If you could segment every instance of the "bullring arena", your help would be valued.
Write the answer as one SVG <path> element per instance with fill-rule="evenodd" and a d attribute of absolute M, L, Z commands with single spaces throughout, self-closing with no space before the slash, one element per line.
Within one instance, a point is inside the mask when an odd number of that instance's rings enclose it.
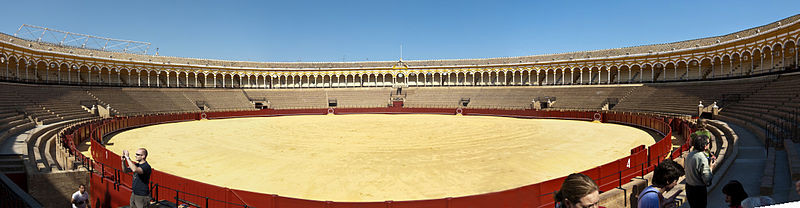
<path fill-rule="evenodd" d="M 148 160 L 154 169 L 148 185 L 152 206 L 307 208 L 353 207 L 436 208 L 555 207 L 554 195 L 568 174 L 581 173 L 590 177 L 599 187 L 601 207 L 636 207 L 636 194 L 651 183 L 654 166 L 667 159 L 682 163 L 689 150 L 695 123 L 700 117 L 710 120 L 707 127 L 714 137 L 709 152 L 715 156 L 713 181 L 707 194 L 713 207 L 725 206 L 721 189 L 728 181 L 739 180 L 750 195 L 770 196 L 780 203 L 800 200 L 789 184 L 800 179 L 800 104 L 797 43 L 800 38 L 800 15 L 724 35 L 677 42 L 610 49 L 502 58 L 344 62 L 254 62 L 172 57 L 87 47 L 44 41 L 42 37 L 74 35 L 89 39 L 98 37 L 24 25 L 20 28 L 38 29 L 39 38 L 0 33 L 0 169 L 0 207 L 66 207 L 77 184 L 87 184 L 92 207 L 120 207 L 130 204 L 132 175 L 122 170 L 120 152 L 146 146 L 150 153 Z M 681 177 L 676 188 L 663 194 L 685 204 L 685 177 Z"/>
<path fill-rule="evenodd" d="M 654 138 L 645 131 L 623 125 L 551 119 L 527 119 L 484 116 L 359 114 L 355 115 L 320 115 L 243 118 L 195 121 L 155 125 L 122 132 L 112 137 L 106 147 L 119 154 L 123 150 L 146 146 L 153 154 L 151 163 L 160 165 L 159 169 L 168 173 L 220 186 L 307 199 L 342 201 L 416 200 L 473 195 L 500 191 L 543 181 L 565 175 L 576 169 L 588 169 L 630 154 L 630 149 L 643 144 L 648 146 L 654 143 Z"/>

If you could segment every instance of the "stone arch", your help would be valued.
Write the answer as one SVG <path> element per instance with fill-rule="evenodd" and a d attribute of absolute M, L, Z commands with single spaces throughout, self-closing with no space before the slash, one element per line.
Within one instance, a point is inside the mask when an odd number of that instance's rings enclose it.
<path fill-rule="evenodd" d="M 784 53 L 784 65 L 790 68 L 796 68 L 798 65 L 798 58 L 797 47 L 796 43 L 792 40 L 789 40 L 783 44 L 785 44 L 783 55 Z"/>
<path fill-rule="evenodd" d="M 97 75 L 97 80 L 96 78 L 97 83 L 102 84 L 106 84 L 110 83 L 110 79 L 109 78 L 111 75 L 111 69 L 110 69 L 107 67 L 103 66 L 99 68 Z"/>
<path fill-rule="evenodd" d="M 203 88 L 207 87 L 208 84 L 207 79 L 207 75 L 203 72 L 195 72 L 191 74 L 194 74 L 197 85 L 194 87 Z"/>
<path fill-rule="evenodd" d="M 79 83 L 84 84 L 89 82 L 88 78 L 89 67 L 85 65 L 81 65 L 79 66 L 75 65 L 72 69 L 74 72 L 74 76 L 72 77 L 73 81 L 73 83 Z"/>
<path fill-rule="evenodd" d="M 329 74 L 325 74 L 323 77 L 322 84 L 323 87 L 331 87 L 332 79 L 332 78 Z"/>
<path fill-rule="evenodd" d="M 554 68 L 556 69 L 552 69 L 552 76 L 548 75 L 549 79 L 545 81 L 549 84 L 556 85 L 558 85 L 570 83 L 570 77 L 566 75 L 567 73 L 567 69 L 563 68 Z"/>
<path fill-rule="evenodd" d="M 473 77 L 475 85 L 481 86 L 485 86 L 488 84 L 489 78 L 489 73 L 486 71 L 481 71 L 479 70 L 474 72 Z"/>
<path fill-rule="evenodd" d="M 257 74 L 248 74 L 246 75 L 247 79 L 246 78 L 247 83 L 246 87 L 249 88 L 259 88 L 260 86 L 259 79 L 259 75 Z"/>
<path fill-rule="evenodd" d="M 427 86 L 434 86 L 434 72 L 428 71 L 423 73 L 424 77 L 424 85 Z"/>
<path fill-rule="evenodd" d="M 730 54 L 725 54 L 721 57 L 719 70 L 720 74 L 719 77 L 727 77 L 732 76 L 733 64 L 733 62 Z"/>
<path fill-rule="evenodd" d="M 520 85 L 529 85 L 530 83 L 530 70 L 524 69 L 520 71 Z"/>
<path fill-rule="evenodd" d="M 407 77 L 408 79 L 408 85 L 411 86 L 417 86 L 417 81 L 418 75 L 415 73 L 408 73 Z"/>
<path fill-rule="evenodd" d="M 187 86 L 190 87 L 195 88 L 199 88 L 204 87 L 204 83 L 201 81 L 200 76 L 201 73 L 196 71 L 186 71 L 188 79 Z"/>
<path fill-rule="evenodd" d="M 711 71 L 707 77 L 714 78 L 721 76 L 721 72 L 722 68 L 721 66 L 723 65 L 722 58 L 718 56 L 716 56 L 712 58 L 711 67 L 710 69 Z"/>
<path fill-rule="evenodd" d="M 189 75 L 187 72 L 183 71 L 179 71 L 178 70 L 177 75 L 176 87 L 190 87 L 189 82 Z"/>
<path fill-rule="evenodd" d="M 9 61 L 8 57 L 4 54 L 0 53 L 0 73 L 2 73 L 2 76 L 4 80 L 8 80 L 12 77 L 10 72 L 11 72 L 10 68 Z"/>
<path fill-rule="evenodd" d="M 241 88 L 242 84 L 242 78 L 240 74 L 232 74 L 231 76 L 230 85 L 229 83 L 230 88 Z"/>
<path fill-rule="evenodd" d="M 617 79 L 617 83 L 629 83 L 630 79 L 631 75 L 632 77 L 631 71 L 631 67 L 627 65 L 624 65 L 619 68 L 618 78 Z"/>
<path fill-rule="evenodd" d="M 88 83 L 93 84 L 98 82 L 98 73 L 100 69 L 96 66 L 89 66 L 89 68 L 87 80 Z"/>
<path fill-rule="evenodd" d="M 223 88 L 232 88 L 233 84 L 233 75 L 229 73 L 225 72 L 227 73 L 223 73 L 222 84 L 221 82 Z"/>
<path fill-rule="evenodd" d="M 29 73 L 34 64 L 33 63 L 33 62 L 26 57 L 23 57 L 19 59 L 19 67 L 18 65 L 20 72 L 20 80 L 24 80 L 26 81 L 30 79 L 30 73 Z"/>
<path fill-rule="evenodd" d="M 633 64 L 630 69 L 631 73 L 629 75 L 631 76 L 627 78 L 630 80 L 627 82 L 632 83 L 642 82 L 643 80 L 644 73 L 643 72 L 644 67 L 640 64 Z"/>
<path fill-rule="evenodd" d="M 600 76 L 601 72 L 599 67 L 595 66 L 589 68 L 589 77 L 588 79 L 590 84 L 599 84 L 601 80 L 602 76 Z"/>
<path fill-rule="evenodd" d="M 67 63 L 62 63 L 58 66 L 57 75 L 58 73 L 58 77 L 57 79 L 59 83 L 70 83 L 68 82 L 69 78 L 71 69 L 69 64 Z"/>
<path fill-rule="evenodd" d="M 546 80 L 546 75 L 548 70 L 550 70 L 547 68 L 543 68 L 545 69 L 538 69 L 536 73 L 536 84 L 540 86 L 545 85 L 544 81 Z"/>
<path fill-rule="evenodd" d="M 50 65 L 46 62 L 42 60 L 35 60 L 33 65 L 34 69 L 32 71 L 33 75 L 29 80 L 33 82 L 46 82 L 47 70 L 48 66 Z"/>
<path fill-rule="evenodd" d="M 572 69 L 574 70 L 572 71 L 577 71 L 578 80 L 576 81 L 575 82 L 575 83 L 583 85 L 584 84 L 589 84 L 591 77 L 591 72 L 589 68 L 587 67 L 577 67 Z"/>
<path fill-rule="evenodd" d="M 748 71 L 748 75 L 752 74 L 757 73 L 763 70 L 763 59 L 764 55 L 760 49 L 754 49 L 750 58 L 750 59 L 752 63 L 751 65 L 752 69 Z"/>
<path fill-rule="evenodd" d="M 712 71 L 712 67 L 713 59 L 708 57 L 702 59 L 701 60 L 697 67 L 697 74 L 694 75 L 693 79 L 697 80 L 700 79 L 706 79 L 708 76 Z"/>
<path fill-rule="evenodd" d="M 762 51 L 761 50 L 762 58 L 761 69 L 759 73 L 767 72 L 772 70 L 774 66 L 774 60 L 773 51 L 771 47 L 764 47 Z"/>
<path fill-rule="evenodd" d="M 619 67 L 615 65 L 612 65 L 608 67 L 608 73 L 606 76 L 606 80 L 607 80 L 606 84 L 611 84 L 616 83 L 616 81 L 619 71 Z"/>
<path fill-rule="evenodd" d="M 741 58 L 741 54 L 737 52 L 732 54 L 730 60 L 731 58 L 731 65 L 730 76 L 741 76 L 743 71 L 743 67 Z"/>
<path fill-rule="evenodd" d="M 488 71 L 487 73 L 486 80 L 486 84 L 489 85 L 496 85 L 497 81 L 496 79 L 497 75 L 497 71 Z"/>
<path fill-rule="evenodd" d="M 779 43 L 777 43 L 772 46 L 772 51 L 773 59 L 771 60 L 772 64 L 770 68 L 773 68 L 779 70 L 783 68 L 785 66 L 784 51 L 783 45 Z"/>
<path fill-rule="evenodd" d="M 13 56 L 9 56 L 7 62 L 8 60 L 7 65 L 9 69 L 9 76 L 13 78 L 14 80 L 18 80 L 21 79 L 19 68 L 19 65 L 20 61 L 17 57 L 12 55 Z"/>
<path fill-rule="evenodd" d="M 319 74 L 314 74 L 310 76 L 314 79 L 313 80 L 311 83 L 312 87 L 319 88 L 323 82 L 322 83 L 323 77 L 323 76 Z"/>

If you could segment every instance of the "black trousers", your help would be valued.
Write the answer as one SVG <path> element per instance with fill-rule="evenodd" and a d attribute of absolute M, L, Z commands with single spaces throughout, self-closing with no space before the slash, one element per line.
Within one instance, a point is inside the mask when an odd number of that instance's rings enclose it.
<path fill-rule="evenodd" d="M 690 208 L 706 208 L 707 204 L 707 193 L 706 186 L 696 186 L 686 185 L 685 187 L 687 200 L 690 206 Z"/>

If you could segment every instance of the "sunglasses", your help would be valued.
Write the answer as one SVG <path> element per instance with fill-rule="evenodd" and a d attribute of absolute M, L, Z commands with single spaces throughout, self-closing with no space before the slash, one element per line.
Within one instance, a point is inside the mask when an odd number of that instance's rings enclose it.
<path fill-rule="evenodd" d="M 134 155 L 138 156 L 142 156 L 142 154 L 137 153 Z"/>

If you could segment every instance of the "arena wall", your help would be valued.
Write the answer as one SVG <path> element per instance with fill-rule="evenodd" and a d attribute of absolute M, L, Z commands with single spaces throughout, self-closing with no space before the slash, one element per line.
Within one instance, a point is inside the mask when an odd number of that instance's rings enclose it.
<path fill-rule="evenodd" d="M 73 48 L 24 39 L 0 33 L 0 79 L 19 82 L 142 87 L 246 88 L 268 88 L 273 89 L 296 88 L 373 87 L 486 86 L 620 84 L 719 79 L 748 76 L 797 68 L 799 56 L 797 43 L 800 39 L 800 15 L 795 15 L 769 24 L 725 35 L 678 42 L 624 48 L 507 58 L 455 60 L 426 60 L 418 61 L 283 63 L 228 61 L 140 55 Z"/>
<path fill-rule="evenodd" d="M 619 113 L 610 113 L 591 111 L 553 111 L 464 109 L 431 108 L 427 109 L 394 107 L 390 108 L 274 110 L 170 114 L 100 119 L 85 124 L 72 126 L 61 135 L 63 143 L 92 173 L 91 181 L 92 201 L 98 204 L 116 207 L 127 204 L 130 193 L 131 176 L 120 172 L 120 156 L 105 149 L 99 141 L 106 135 L 119 130 L 168 122 L 179 122 L 204 118 L 213 119 L 260 116 L 305 115 L 309 114 L 322 115 L 330 113 L 337 114 L 360 113 L 420 113 L 505 116 L 527 118 L 547 118 L 589 120 L 601 120 L 605 122 L 618 123 L 652 129 L 662 134 L 665 137 L 649 147 L 634 149 L 631 155 L 581 172 L 593 178 L 604 192 L 621 187 L 636 177 L 641 177 L 650 172 L 657 163 L 666 158 L 675 158 L 684 148 L 679 149 L 671 154 L 671 137 L 674 132 L 686 135 L 691 132 L 684 120 L 647 114 Z M 162 200 L 174 203 L 189 203 L 205 207 L 242 207 L 249 206 L 282 208 L 307 207 L 439 207 L 553 207 L 553 192 L 557 190 L 565 177 L 558 178 L 505 191 L 469 196 L 413 201 L 360 202 L 356 203 L 348 202 L 317 201 L 284 197 L 272 194 L 247 192 L 208 184 L 183 178 L 155 170 L 151 179 L 151 189 L 156 200 Z M 76 150 L 75 144 L 86 139 L 91 139 L 91 160 Z"/>

